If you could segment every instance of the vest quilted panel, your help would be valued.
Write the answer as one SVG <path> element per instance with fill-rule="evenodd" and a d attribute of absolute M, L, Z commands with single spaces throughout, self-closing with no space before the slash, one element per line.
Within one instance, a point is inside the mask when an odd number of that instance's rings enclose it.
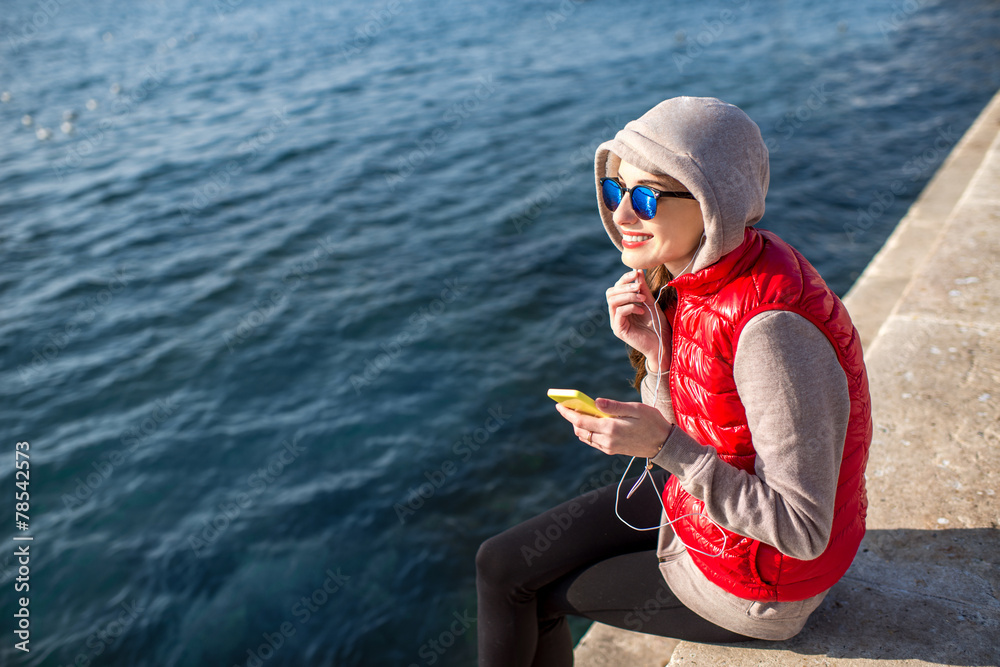
<path fill-rule="evenodd" d="M 671 282 L 679 296 L 672 313 L 673 347 L 669 386 L 678 425 L 701 444 L 714 447 L 723 461 L 754 475 L 755 452 L 744 409 L 736 389 L 732 364 L 741 328 L 761 310 L 789 310 L 810 319 L 827 337 L 836 350 L 848 381 L 851 410 L 837 490 L 831 538 L 823 554 L 807 562 L 786 556 L 770 545 L 714 526 L 703 517 L 687 517 L 672 526 L 684 543 L 713 554 L 725 544 L 724 554 L 716 558 L 690 551 L 692 559 L 711 581 L 742 598 L 773 601 L 805 599 L 828 589 L 844 574 L 853 560 L 865 530 L 866 499 L 863 475 L 872 434 L 870 397 L 860 340 L 845 308 L 814 269 L 797 251 L 769 232 L 748 228 L 742 245 L 702 272 L 684 275 Z M 662 494 L 670 519 L 703 511 L 704 504 L 685 491 L 672 476 Z"/>

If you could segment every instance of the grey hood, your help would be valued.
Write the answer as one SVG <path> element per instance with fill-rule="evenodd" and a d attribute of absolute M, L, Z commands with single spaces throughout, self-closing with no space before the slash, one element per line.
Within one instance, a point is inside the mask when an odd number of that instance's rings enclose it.
<path fill-rule="evenodd" d="M 764 214 L 764 202 L 769 182 L 768 152 L 758 126 L 739 108 L 714 98 L 676 97 L 662 102 L 636 120 L 630 122 L 611 140 L 600 144 L 595 155 L 595 177 L 599 210 L 607 232 L 618 249 L 622 249 L 621 237 L 612 219 L 613 213 L 604 205 L 600 192 L 600 178 L 617 175 L 620 162 L 624 161 L 653 174 L 670 176 L 682 183 L 699 201 L 705 225 L 705 239 L 692 264 L 690 272 L 696 272 L 714 263 L 743 242 L 745 228 L 758 222 Z"/>

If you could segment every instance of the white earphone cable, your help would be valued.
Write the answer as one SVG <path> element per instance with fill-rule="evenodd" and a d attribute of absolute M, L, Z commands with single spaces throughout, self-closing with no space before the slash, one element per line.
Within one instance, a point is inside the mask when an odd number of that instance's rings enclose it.
<path fill-rule="evenodd" d="M 633 456 L 624 472 L 616 490 L 615 514 L 627 526 L 638 531 L 657 530 L 664 526 L 668 526 L 684 518 L 696 516 L 703 516 L 720 531 L 723 537 L 723 545 L 717 553 L 709 553 L 696 548 L 689 545 L 677 536 L 688 550 L 694 551 L 710 557 L 720 557 L 727 547 L 728 536 L 723 528 L 704 512 L 698 512 L 681 515 L 660 525 L 644 528 L 634 526 L 624 519 L 619 512 L 619 502 L 621 494 L 621 487 L 636 458 Z M 626 499 L 629 499 L 647 476 L 659 500 L 665 516 L 667 511 L 661 494 L 657 489 L 650 470 L 651 466 L 648 457 L 642 474 L 626 495 Z M 663 340 L 662 329 L 648 304 L 644 304 L 650 315 L 652 328 L 658 340 L 657 359 L 658 369 L 663 355 Z M 658 371 L 653 400 L 653 406 L 657 403 L 662 371 Z M 656 308 L 663 289 L 668 285 L 664 283 L 660 288 L 653 303 Z M 695 254 L 696 255 L 705 239 L 703 235 Z M 691 262 L 681 271 L 682 275 L 694 260 L 693 256 Z"/>

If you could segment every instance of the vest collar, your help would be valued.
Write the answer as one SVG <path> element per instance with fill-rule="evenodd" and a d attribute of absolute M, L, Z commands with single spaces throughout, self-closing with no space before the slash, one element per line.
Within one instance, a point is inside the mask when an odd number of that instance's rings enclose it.
<path fill-rule="evenodd" d="M 668 284 L 680 291 L 696 294 L 708 294 L 716 292 L 732 279 L 748 270 L 763 252 L 764 240 L 760 232 L 751 227 L 746 227 L 742 244 L 720 258 L 717 262 L 694 273 L 684 274 L 670 281 Z"/>

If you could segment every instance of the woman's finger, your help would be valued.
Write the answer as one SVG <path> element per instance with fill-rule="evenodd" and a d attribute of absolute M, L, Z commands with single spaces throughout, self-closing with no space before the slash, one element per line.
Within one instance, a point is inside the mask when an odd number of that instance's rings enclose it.
<path fill-rule="evenodd" d="M 616 285 L 621 285 L 627 283 L 634 282 L 637 278 L 642 272 L 638 270 L 633 270 L 623 274 L 615 284 Z"/>
<path fill-rule="evenodd" d="M 602 430 L 601 422 L 608 420 L 605 418 L 597 417 L 573 410 L 557 402 L 556 407 L 560 414 L 572 424 L 575 428 L 593 432 Z"/>
<path fill-rule="evenodd" d="M 647 310 L 643 304 L 634 303 L 611 310 L 611 327 L 616 336 L 632 347 L 646 354 L 651 345 L 654 350 L 658 344 L 655 333 L 651 325 Z"/>
<path fill-rule="evenodd" d="M 651 331 L 645 311 L 643 307 L 637 304 L 634 304 L 626 306 L 622 306 L 615 311 L 613 321 L 613 330 L 620 333 L 638 333 L 644 331 Z"/>
<path fill-rule="evenodd" d="M 640 280 L 636 283 L 638 287 L 638 292 L 648 298 L 652 299 L 652 293 L 651 289 L 647 283 L 643 280 Z"/>
<path fill-rule="evenodd" d="M 616 300 L 641 300 L 649 297 L 643 296 L 635 283 L 631 283 L 625 286 L 609 288 L 606 292 L 606 300 L 610 303 Z"/>
<path fill-rule="evenodd" d="M 639 291 L 638 293 L 642 295 L 642 303 L 655 304 L 656 299 L 651 290 L 644 280 L 639 281 Z M 665 316 L 661 310 L 658 307 L 652 310 L 656 311 L 657 324 L 657 328 L 661 328 L 665 320 Z"/>
<path fill-rule="evenodd" d="M 609 295 L 607 301 L 608 301 L 609 313 L 613 316 L 623 308 L 628 308 L 632 306 L 639 306 L 639 312 L 644 312 L 642 309 L 645 304 L 644 300 L 636 292 L 628 292 Z M 631 307 L 628 312 L 632 312 Z"/>
<path fill-rule="evenodd" d="M 644 303 L 645 298 L 636 292 L 627 292 L 625 293 L 619 293 L 608 296 L 607 300 L 610 307 L 619 307 L 628 304 Z"/>

